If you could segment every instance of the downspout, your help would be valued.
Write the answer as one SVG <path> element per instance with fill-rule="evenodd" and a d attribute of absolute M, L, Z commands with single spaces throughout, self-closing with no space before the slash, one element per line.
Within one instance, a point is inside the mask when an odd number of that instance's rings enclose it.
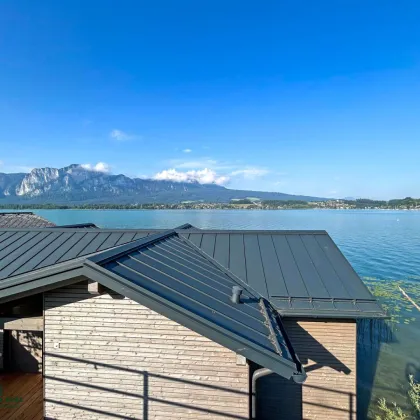
<path fill-rule="evenodd" d="M 256 370 L 255 370 L 252 375 L 252 381 L 251 390 L 252 394 L 251 407 L 251 419 L 257 419 L 257 397 L 256 392 L 257 380 L 262 377 L 266 376 L 273 373 L 270 369 L 266 368 L 261 368 Z"/>
<path fill-rule="evenodd" d="M 262 377 L 268 376 L 270 374 L 275 373 L 267 368 L 261 368 L 254 371 L 252 375 L 251 394 L 252 392 L 251 407 L 251 419 L 253 420 L 257 419 L 257 396 L 256 392 L 257 384 L 257 380 Z M 301 384 L 305 381 L 307 376 L 305 372 L 301 372 L 299 373 L 295 373 L 292 378 L 296 384 Z"/>

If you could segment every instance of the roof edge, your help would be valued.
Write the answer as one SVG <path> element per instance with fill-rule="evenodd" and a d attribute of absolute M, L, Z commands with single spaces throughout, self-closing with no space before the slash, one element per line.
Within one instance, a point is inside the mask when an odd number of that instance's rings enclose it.
<path fill-rule="evenodd" d="M 383 312 L 366 312 L 344 311 L 333 313 L 333 311 L 316 311 L 311 312 L 302 310 L 303 311 L 295 310 L 280 310 L 276 309 L 280 316 L 284 318 L 289 318 L 322 319 L 320 318 L 332 320 L 337 319 L 351 319 L 355 320 L 364 319 L 390 319 L 391 317 Z"/>
<path fill-rule="evenodd" d="M 302 373 L 296 370 L 296 365 L 290 361 L 286 360 L 281 356 L 271 352 L 255 344 L 251 341 L 239 336 L 231 331 L 227 332 L 216 324 L 197 316 L 192 316 L 183 308 L 174 303 L 160 297 L 152 292 L 137 285 L 138 290 L 135 290 L 131 282 L 116 274 L 109 271 L 92 261 L 86 260 L 82 271 L 84 276 L 100 283 L 110 289 L 146 306 L 151 309 L 213 341 L 255 362 L 272 370 L 285 378 L 290 379 Z"/>
<path fill-rule="evenodd" d="M 309 230 L 311 229 L 305 230 L 254 230 L 232 229 L 225 229 L 227 230 L 219 229 L 202 229 L 195 228 L 187 230 L 189 231 L 185 232 L 181 232 L 187 234 L 195 234 L 193 233 L 200 234 L 206 233 L 223 234 L 236 234 L 234 233 L 243 234 L 300 234 L 323 235 L 328 235 L 328 232 L 324 230 Z M 175 228 L 175 230 L 179 230 L 179 228 Z"/>

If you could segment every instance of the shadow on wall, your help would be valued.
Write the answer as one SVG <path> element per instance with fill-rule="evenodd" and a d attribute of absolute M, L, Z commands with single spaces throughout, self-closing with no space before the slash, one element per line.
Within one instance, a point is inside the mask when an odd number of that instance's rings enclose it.
<path fill-rule="evenodd" d="M 76 358 L 48 352 L 44 355 L 67 361 L 71 364 L 73 362 L 93 365 L 96 369 L 99 367 L 109 369 L 113 369 L 138 375 L 138 388 L 139 392 L 131 392 L 119 390 L 114 386 L 106 386 L 106 382 L 101 386 L 87 382 L 83 382 L 61 378 L 56 376 L 45 375 L 44 378 L 52 381 L 56 384 L 63 384 L 74 385 L 80 388 L 82 387 L 88 390 L 113 393 L 122 397 L 130 397 L 129 404 L 136 404 L 136 400 L 140 400 L 142 404 L 142 417 L 129 417 L 129 418 L 145 420 L 149 420 L 149 407 L 151 403 L 156 403 L 166 405 L 174 408 L 182 408 L 199 414 L 204 413 L 216 416 L 226 419 L 236 419 L 245 420 L 249 418 L 215 409 L 208 409 L 179 402 L 151 396 L 151 390 L 153 379 L 177 382 L 181 388 L 184 384 L 193 385 L 201 388 L 212 389 L 226 392 L 226 395 L 235 394 L 248 395 L 248 392 L 243 392 L 229 388 L 221 387 L 199 382 L 157 374 L 130 368 Z M 85 411 L 112 418 L 128 419 L 128 416 L 91 407 L 87 407 L 83 405 L 83 400 L 79 401 L 72 399 L 75 403 L 66 402 L 51 398 L 46 398 L 45 402 Z M 56 420 L 52 417 L 45 417 L 46 420 Z M 172 418 L 176 418 L 176 414 L 173 413 Z"/>
<path fill-rule="evenodd" d="M 42 369 L 42 332 L 38 331 L 25 331 L 13 330 L 11 331 L 5 331 L 5 337 L 4 347 L 6 359 L 4 365 L 5 369 L 12 372 L 39 373 Z"/>
<path fill-rule="evenodd" d="M 322 383 L 315 385 L 306 383 L 302 386 L 290 380 L 285 379 L 275 374 L 260 378 L 257 384 L 257 420 L 276 420 L 284 418 L 290 420 L 303 420 L 303 405 L 326 409 L 326 415 L 337 413 L 339 418 L 347 418 L 351 420 L 355 419 L 355 397 L 353 393 L 329 388 Z M 346 375 L 350 374 L 351 370 L 296 322 L 288 321 L 292 325 L 291 338 L 293 343 L 293 337 L 299 337 L 297 341 L 299 345 L 293 344 L 301 362 L 305 366 L 305 370 L 308 374 L 324 367 L 328 367 Z M 319 394 L 321 402 L 314 402 L 304 398 L 303 392 L 312 394 Z M 349 408 L 343 408 L 336 405 L 330 405 L 329 401 L 339 399 Z M 251 372 L 260 367 L 254 364 L 251 368 Z M 316 362 L 308 366 L 309 361 Z M 326 397 L 324 402 L 322 395 Z"/>

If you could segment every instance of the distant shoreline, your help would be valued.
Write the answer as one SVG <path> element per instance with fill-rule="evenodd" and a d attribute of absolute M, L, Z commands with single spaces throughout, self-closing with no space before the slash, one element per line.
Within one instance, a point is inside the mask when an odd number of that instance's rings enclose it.
<path fill-rule="evenodd" d="M 189 206 L 168 205 L 144 206 L 125 206 L 103 205 L 88 206 L 82 205 L 64 205 L 66 206 L 56 205 L 47 206 L 41 205 L 27 205 L 23 206 L 15 206 L 11 207 L 5 206 L 0 206 L 0 213 L 10 211 L 12 212 L 38 210 L 94 210 L 98 211 L 113 210 L 130 210 L 134 211 L 145 210 L 198 210 L 202 211 L 209 210 L 231 210 L 254 211 L 266 211 L 309 210 L 328 210 L 365 211 L 369 210 L 372 211 L 376 210 L 387 211 L 399 211 L 403 212 L 412 211 L 420 211 L 420 208 L 351 208 L 329 207 L 303 206 L 294 206 L 292 207 L 284 206 L 280 208 L 251 206 L 234 206 L 229 205 L 213 206 L 199 206 L 195 207 Z"/>
<path fill-rule="evenodd" d="M 233 199 L 228 203 L 218 202 L 188 201 L 184 201 L 177 203 L 146 203 L 142 204 L 112 203 L 92 203 L 70 204 L 38 203 L 0 204 L 0 210 L 37 210 L 60 209 L 103 210 L 298 210 L 322 210 L 326 209 L 347 210 L 420 210 L 420 199 L 416 199 L 408 197 L 403 199 L 397 199 L 386 201 L 365 199 L 349 200 L 340 199 L 319 201 L 283 200 L 262 200 L 258 198 L 249 198 Z"/>

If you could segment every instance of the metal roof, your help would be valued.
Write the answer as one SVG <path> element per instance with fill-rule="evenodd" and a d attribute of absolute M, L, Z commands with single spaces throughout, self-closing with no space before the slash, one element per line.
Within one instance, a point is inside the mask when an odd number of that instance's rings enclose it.
<path fill-rule="evenodd" d="M 328 234 L 324 231 L 194 231 L 190 230 L 182 235 L 200 248 L 207 254 L 244 281 L 266 298 L 284 315 L 315 316 L 335 316 L 356 317 L 383 316 L 383 312 L 373 296 Z"/>
<path fill-rule="evenodd" d="M 382 309 L 329 236 L 325 231 L 215 231 L 199 230 L 189 225 L 184 225 L 175 230 L 179 235 L 189 241 L 191 246 L 199 249 L 238 279 L 269 300 L 282 316 L 345 318 L 366 318 L 385 317 Z M 16 289 L 8 289 L 8 284 L 17 285 L 32 278 L 39 278 L 45 272 L 60 272 L 64 264 L 85 259 L 87 256 L 144 238 L 162 230 L 143 230 L 80 228 L 58 228 L 20 229 L 0 229 L 0 299 L 11 295 Z M 179 259 L 185 258 L 183 249 L 177 249 Z"/>
<path fill-rule="evenodd" d="M 0 212 L 0 228 L 18 228 L 41 227 L 54 227 L 55 224 L 37 215 L 32 212 Z"/>
<path fill-rule="evenodd" d="M 34 229 L 28 230 L 10 229 L 0 230 L 0 280 L 10 277 L 19 275 L 102 251 L 114 247 L 138 240 L 152 233 L 163 231 L 149 230 L 133 230 L 99 229 L 93 224 L 78 225 L 56 226 L 52 229 Z M 194 228 L 191 224 L 185 224 L 176 228 L 182 231 Z"/>
<path fill-rule="evenodd" d="M 0 230 L 0 280 L 10 277 L 19 275 L 98 252 L 148 236 L 151 232 L 145 231 L 132 231 L 88 229 L 73 228 L 69 229 L 56 227 L 51 229 L 46 228 L 26 230 Z"/>
<path fill-rule="evenodd" d="M 269 302 L 221 267 L 204 253 L 179 236 L 174 230 L 155 234 L 136 242 L 95 255 L 85 261 L 84 275 L 164 315 L 261 365 L 271 369 L 284 377 L 302 382 L 306 377 L 282 326 L 277 312 L 272 309 Z M 241 303 L 236 304 L 231 301 L 232 289 L 235 285 L 243 289 Z"/>
<path fill-rule="evenodd" d="M 83 223 L 81 224 L 74 224 L 55 226 L 58 228 L 97 228 L 99 227 L 92 223 Z"/>

